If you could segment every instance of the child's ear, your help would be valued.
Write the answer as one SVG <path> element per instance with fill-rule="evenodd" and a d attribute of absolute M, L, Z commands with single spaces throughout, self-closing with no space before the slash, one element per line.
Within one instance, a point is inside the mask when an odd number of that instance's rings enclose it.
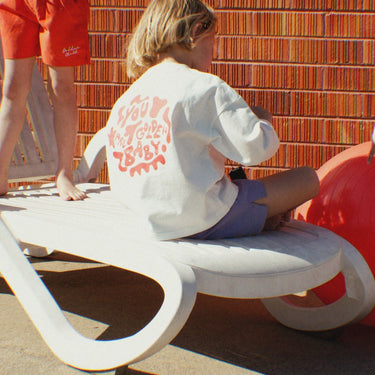
<path fill-rule="evenodd" d="M 198 38 L 204 31 L 203 23 L 199 22 L 195 24 L 194 24 L 192 28 L 191 34 L 191 38 L 193 42 L 197 40 Z"/>

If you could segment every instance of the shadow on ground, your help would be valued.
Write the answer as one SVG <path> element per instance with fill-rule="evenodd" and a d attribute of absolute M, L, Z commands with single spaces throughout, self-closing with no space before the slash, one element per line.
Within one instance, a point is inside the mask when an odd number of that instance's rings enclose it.
<path fill-rule="evenodd" d="M 342 375 L 349 374 L 375 374 L 375 328 L 358 325 L 347 326 L 337 340 L 329 341 L 309 336 L 283 327 L 270 316 L 259 300 L 237 300 L 198 295 L 196 304 L 186 325 L 172 343 L 172 345 L 247 369 L 269 375 L 316 374 Z M 99 336 L 101 340 L 114 339 L 133 334 L 141 328 L 151 319 L 162 303 L 163 295 L 161 288 L 154 282 L 136 274 L 110 267 L 100 267 L 59 272 L 47 270 L 38 271 L 63 310 L 105 323 L 109 327 Z M 67 256 L 56 252 L 46 260 L 33 259 L 36 266 L 44 265 L 44 269 L 48 269 L 48 262 L 58 261 L 80 263 L 80 259 Z M 5 294 L 11 293 L 4 280 L 0 278 L 0 293 Z M 129 369 L 128 374 L 133 375 L 152 374 Z"/>

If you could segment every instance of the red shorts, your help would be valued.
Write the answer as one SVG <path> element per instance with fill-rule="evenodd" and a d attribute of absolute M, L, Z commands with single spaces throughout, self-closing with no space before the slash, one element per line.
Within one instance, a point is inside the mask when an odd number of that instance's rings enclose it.
<path fill-rule="evenodd" d="M 90 63 L 90 56 L 88 32 L 89 8 L 88 0 L 0 0 L 0 33 L 2 41 L 4 58 L 12 59 L 27 58 L 41 55 L 45 64 L 55 66 L 74 66 Z"/>

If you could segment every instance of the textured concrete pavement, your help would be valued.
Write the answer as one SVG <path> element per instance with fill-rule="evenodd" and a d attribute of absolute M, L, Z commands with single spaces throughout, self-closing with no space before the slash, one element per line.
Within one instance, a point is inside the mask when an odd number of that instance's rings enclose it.
<path fill-rule="evenodd" d="M 186 325 L 172 343 L 153 356 L 118 372 L 133 375 L 149 374 L 172 375 L 241 375 L 256 374 L 279 375 L 318 375 L 375 374 L 375 328 L 358 325 L 346 327 L 339 339 L 331 341 L 309 336 L 283 327 L 272 318 L 258 300 L 234 300 L 198 295 L 196 304 Z M 150 319 L 159 307 L 163 297 L 160 287 L 144 277 L 111 267 L 103 266 L 56 252 L 47 259 L 32 259 L 33 264 L 74 326 L 86 336 L 104 339 L 117 338 L 134 333 Z M 61 363 L 47 347 L 2 278 L 0 281 L 0 375 L 70 375 L 83 373 Z"/>

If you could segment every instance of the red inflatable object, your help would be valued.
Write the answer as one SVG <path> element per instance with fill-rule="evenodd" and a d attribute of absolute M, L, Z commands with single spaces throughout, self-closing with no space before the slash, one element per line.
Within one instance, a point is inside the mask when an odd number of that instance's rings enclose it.
<path fill-rule="evenodd" d="M 367 142 L 346 150 L 332 158 L 318 170 L 321 185 L 319 195 L 312 200 L 299 207 L 296 211 L 296 218 L 305 221 L 327 228 L 344 238 L 357 248 L 367 262 L 373 274 L 375 273 L 375 157 L 371 164 L 367 164 L 367 160 L 370 149 L 371 143 Z M 344 278 L 340 275 L 328 283 L 315 289 L 315 293 L 326 303 L 330 303 L 338 299 L 344 292 Z M 375 326 L 375 308 L 361 323 L 368 325 Z"/>

